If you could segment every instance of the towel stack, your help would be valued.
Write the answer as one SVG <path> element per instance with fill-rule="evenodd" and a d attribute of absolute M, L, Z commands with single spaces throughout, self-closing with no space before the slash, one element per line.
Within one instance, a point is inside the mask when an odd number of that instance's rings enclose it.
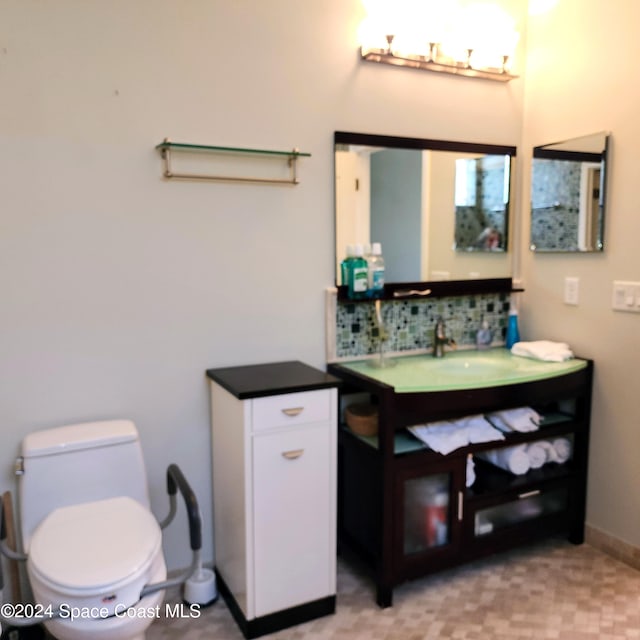
<path fill-rule="evenodd" d="M 528 444 L 518 445 L 474 454 L 479 458 L 484 460 L 515 475 L 524 475 L 531 469 L 537 469 L 549 462 L 554 462 L 560 464 L 567 462 L 570 458 L 572 449 L 571 442 L 566 438 L 558 438 L 551 441 L 543 440 Z"/>
<path fill-rule="evenodd" d="M 515 355 L 551 362 L 562 362 L 573 358 L 574 356 L 567 343 L 544 340 L 538 340 L 540 341 L 518 342 L 511 347 L 511 353 Z"/>
<path fill-rule="evenodd" d="M 411 433 L 426 444 L 432 449 L 444 455 L 472 443 L 477 443 L 504 440 L 504 435 L 496 429 L 481 415 L 472 415 L 453 421 L 444 421 L 434 422 L 407 428 Z"/>

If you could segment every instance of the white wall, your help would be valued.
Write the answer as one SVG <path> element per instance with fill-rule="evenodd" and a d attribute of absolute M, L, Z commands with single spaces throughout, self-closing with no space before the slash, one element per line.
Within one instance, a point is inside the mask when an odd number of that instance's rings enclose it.
<path fill-rule="evenodd" d="M 637 26 L 640 20 L 640 4 L 635 0 L 616 0 L 604 3 L 599 0 L 561 0 L 550 13 L 530 18 L 527 37 L 526 106 L 523 149 L 608 129 L 612 135 L 610 154 L 604 253 L 583 255 L 532 254 L 527 249 L 529 228 L 523 229 L 522 256 L 525 290 L 521 314 L 523 339 L 545 338 L 567 340 L 577 353 L 595 360 L 595 376 L 587 519 L 590 525 L 635 546 L 640 546 L 640 465 L 638 461 L 639 430 L 638 387 L 638 355 L 640 351 L 640 315 L 611 311 L 612 280 L 640 280 L 640 253 L 637 246 L 640 235 L 640 191 L 638 187 L 638 148 L 640 144 L 640 88 L 637 82 Z M 564 276 L 580 277 L 578 307 L 563 304 Z M 526 210 L 529 194 L 527 181 L 521 205 Z"/>
<path fill-rule="evenodd" d="M 170 461 L 180 464 L 196 490 L 204 511 L 207 560 L 212 557 L 208 389 L 204 371 L 210 367 L 295 359 L 323 368 L 323 289 L 334 282 L 333 195 L 333 131 L 342 130 L 516 145 L 521 137 L 523 81 L 496 83 L 363 63 L 358 59 L 356 29 L 362 16 L 360 0 L 109 0 L 4 0 L 0 5 L 0 194 L 0 429 L 0 489 L 13 488 L 12 464 L 22 437 L 31 430 L 77 421 L 117 417 L 132 417 L 141 431 L 156 515 L 166 514 L 164 470 Z M 166 137 L 182 142 L 273 149 L 299 148 L 313 156 L 300 162 L 300 185 L 294 187 L 164 182 L 156 146 Z M 166 539 L 170 567 L 186 566 L 190 558 L 181 525 L 174 524 Z M 522 25 L 524 0 L 506 0 Z M 613 211 L 633 206 L 614 190 Z"/>

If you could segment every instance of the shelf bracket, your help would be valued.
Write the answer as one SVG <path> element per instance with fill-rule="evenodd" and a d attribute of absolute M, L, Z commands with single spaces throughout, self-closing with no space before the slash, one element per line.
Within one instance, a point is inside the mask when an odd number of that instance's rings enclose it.
<path fill-rule="evenodd" d="M 201 180 L 208 181 L 250 183 L 285 185 L 295 185 L 299 183 L 297 175 L 297 162 L 300 157 L 310 157 L 310 153 L 302 153 L 296 147 L 290 151 L 279 151 L 239 148 L 200 145 L 184 143 L 174 143 L 166 139 L 155 147 L 160 151 L 163 164 L 163 177 L 167 179 Z M 194 173 L 180 173 L 172 171 L 171 160 L 171 153 L 176 152 L 203 152 L 223 154 L 247 154 L 272 157 L 281 156 L 286 159 L 289 169 L 289 178 L 280 179 L 276 178 L 248 177 L 213 175 Z"/>

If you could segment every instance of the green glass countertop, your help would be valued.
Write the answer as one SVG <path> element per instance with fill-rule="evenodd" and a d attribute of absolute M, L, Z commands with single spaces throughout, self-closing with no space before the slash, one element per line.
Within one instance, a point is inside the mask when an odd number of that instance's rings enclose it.
<path fill-rule="evenodd" d="M 393 387 L 397 393 L 445 391 L 501 386 L 536 381 L 572 373 L 586 367 L 588 361 L 576 358 L 559 363 L 542 361 L 513 355 L 506 348 L 496 348 L 485 351 L 459 351 L 449 352 L 442 358 L 434 358 L 431 354 L 394 357 L 388 359 L 396 361 L 394 366 L 379 368 L 372 365 L 372 360 L 364 360 L 340 364 L 345 369 L 366 376 L 379 382 Z"/>

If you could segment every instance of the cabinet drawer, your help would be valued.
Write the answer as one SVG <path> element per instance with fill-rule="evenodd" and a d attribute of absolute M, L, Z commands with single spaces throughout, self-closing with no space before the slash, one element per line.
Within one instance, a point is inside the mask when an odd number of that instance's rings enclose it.
<path fill-rule="evenodd" d="M 517 499 L 493 506 L 477 510 L 474 519 L 474 536 L 481 537 L 511 527 L 535 521 L 547 517 L 567 513 L 569 497 L 568 485 L 564 485 L 544 491 L 537 489 L 520 494 Z"/>
<path fill-rule="evenodd" d="M 252 427 L 254 432 L 262 431 L 274 428 L 321 422 L 327 422 L 331 416 L 331 395 L 336 392 L 332 390 L 319 390 L 270 396 L 253 400 L 253 406 Z"/>

